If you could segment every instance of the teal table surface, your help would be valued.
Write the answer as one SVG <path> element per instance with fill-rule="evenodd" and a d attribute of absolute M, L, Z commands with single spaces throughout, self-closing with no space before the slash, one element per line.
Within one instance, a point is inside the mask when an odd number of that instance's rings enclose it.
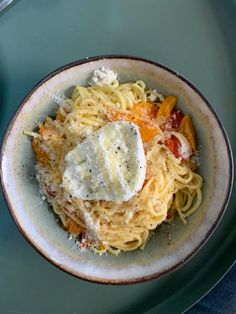
<path fill-rule="evenodd" d="M 169 66 L 187 77 L 203 92 L 219 115 L 228 133 L 234 154 L 236 149 L 236 1 L 181 0 L 177 1 L 165 0 L 98 0 L 43 0 L 39 1 L 15 0 L 11 6 L 0 14 L 0 131 L 2 137 L 11 116 L 27 92 L 45 75 L 59 66 L 84 57 L 105 54 L 129 54 L 151 59 Z M 53 266 L 31 248 L 21 235 L 11 218 L 2 196 L 0 202 L 0 313 L 24 314 L 133 313 L 179 313 L 184 311 L 210 290 L 232 265 L 236 257 L 236 192 L 234 188 L 229 206 L 216 231 L 207 243 L 194 258 L 178 270 L 164 277 L 146 283 L 127 286 L 108 286 L 82 281 L 67 274 Z"/>

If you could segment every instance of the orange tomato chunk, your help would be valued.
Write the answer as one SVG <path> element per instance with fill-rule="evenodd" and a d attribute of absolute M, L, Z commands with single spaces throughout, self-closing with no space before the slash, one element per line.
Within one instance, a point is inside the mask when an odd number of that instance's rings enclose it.
<path fill-rule="evenodd" d="M 157 117 L 160 118 L 167 119 L 171 114 L 171 113 L 175 106 L 177 102 L 177 98 L 174 96 L 167 96 L 163 101 L 160 106 L 158 112 Z"/>
<path fill-rule="evenodd" d="M 81 227 L 72 220 L 71 219 L 69 225 L 68 230 L 70 234 L 77 234 L 81 232 Z"/>
<path fill-rule="evenodd" d="M 155 137 L 158 133 L 158 130 L 156 126 L 151 123 L 144 121 L 141 119 L 137 119 L 133 122 L 139 127 L 140 134 L 143 141 L 144 142 L 148 141 Z"/>
<path fill-rule="evenodd" d="M 65 116 L 62 115 L 60 111 L 58 111 L 56 115 L 56 120 L 61 121 L 59 122 L 64 122 L 65 120 Z"/>
<path fill-rule="evenodd" d="M 143 103 L 139 103 L 135 104 L 131 111 L 121 112 L 118 111 L 114 112 L 109 112 L 106 118 L 110 121 L 118 121 L 122 120 L 132 122 L 138 126 L 143 141 L 145 142 L 150 140 L 155 137 L 158 133 L 159 129 L 157 124 L 155 124 L 154 118 L 155 120 L 158 110 L 158 109 L 154 104 L 146 102 L 141 102 Z"/>
<path fill-rule="evenodd" d="M 37 161 L 42 165 L 45 166 L 49 163 L 49 156 L 47 152 L 44 152 L 46 151 L 42 149 L 40 141 L 36 138 L 34 138 L 32 142 L 32 146 L 36 156 Z"/>
<path fill-rule="evenodd" d="M 196 150 L 196 137 L 194 128 L 191 117 L 189 115 L 185 115 L 182 119 L 180 123 L 179 129 L 188 140 L 190 144 L 192 149 L 195 150 Z"/>
<path fill-rule="evenodd" d="M 156 119 L 158 111 L 158 107 L 155 104 L 147 102 L 142 102 L 135 104 L 131 111 L 136 114 L 140 116 L 144 116 L 150 119 Z"/>

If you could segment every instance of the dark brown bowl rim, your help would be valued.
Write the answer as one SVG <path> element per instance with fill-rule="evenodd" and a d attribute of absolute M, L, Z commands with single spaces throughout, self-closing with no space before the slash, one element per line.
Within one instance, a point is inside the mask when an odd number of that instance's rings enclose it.
<path fill-rule="evenodd" d="M 36 251 L 47 260 L 58 268 L 75 277 L 87 281 L 102 284 L 114 284 L 119 285 L 140 283 L 166 275 L 180 268 L 193 257 L 197 254 L 197 253 L 206 243 L 212 235 L 221 220 L 229 202 L 230 197 L 233 185 L 233 177 L 234 171 L 233 156 L 229 140 L 223 124 L 217 114 L 204 95 L 198 90 L 193 83 L 192 83 L 182 75 L 163 64 L 140 57 L 128 55 L 97 55 L 99 56 L 88 57 L 78 60 L 72 62 L 62 66 L 51 72 L 38 82 L 24 98 L 12 116 L 7 127 L 2 141 L 0 155 L 0 176 L 3 193 L 8 209 L 16 225 L 23 236 Z M 49 256 L 40 248 L 37 245 L 33 240 L 28 237 L 23 229 L 20 225 L 14 213 L 14 210 L 10 202 L 10 199 L 7 194 L 3 179 L 3 165 L 2 160 L 5 148 L 5 145 L 16 118 L 27 101 L 36 90 L 44 83 L 59 73 L 75 66 L 101 60 L 105 60 L 107 59 L 121 59 L 141 61 L 150 64 L 154 65 L 174 75 L 183 81 L 197 93 L 208 107 L 215 118 L 222 133 L 227 149 L 227 154 L 229 162 L 229 173 L 227 191 L 223 205 L 220 210 L 217 218 L 207 233 L 205 237 L 193 251 L 177 264 L 165 271 L 154 273 L 150 275 L 126 280 L 115 280 L 97 277 L 87 276 L 82 273 L 75 272 L 71 269 L 67 269 L 67 267 L 59 263 L 58 263 Z"/>

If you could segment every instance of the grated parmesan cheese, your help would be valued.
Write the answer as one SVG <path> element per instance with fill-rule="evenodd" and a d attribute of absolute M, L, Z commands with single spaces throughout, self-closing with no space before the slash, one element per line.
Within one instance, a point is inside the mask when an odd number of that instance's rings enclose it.
<path fill-rule="evenodd" d="M 73 240 L 73 236 L 74 235 L 70 234 L 69 233 L 68 240 Z"/>
<path fill-rule="evenodd" d="M 93 75 L 89 82 L 90 85 L 98 85 L 102 83 L 102 84 L 106 84 L 110 85 L 111 84 L 115 81 L 117 80 L 117 74 L 113 72 L 113 71 L 108 68 L 103 66 L 103 67 L 100 68 L 94 71 Z"/>
<path fill-rule="evenodd" d="M 156 89 L 152 89 L 154 90 L 150 90 L 148 91 L 149 95 L 146 97 L 152 102 L 154 102 L 158 100 L 158 98 L 161 102 L 162 100 L 163 102 L 164 98 L 160 93 L 158 93 Z"/>

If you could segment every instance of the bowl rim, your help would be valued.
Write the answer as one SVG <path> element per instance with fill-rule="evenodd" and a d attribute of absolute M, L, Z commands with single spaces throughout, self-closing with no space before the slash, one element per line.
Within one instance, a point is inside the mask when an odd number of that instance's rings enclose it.
<path fill-rule="evenodd" d="M 132 55 L 114 54 L 107 55 L 99 55 L 76 60 L 59 67 L 52 71 L 37 82 L 20 102 L 10 119 L 5 130 L 0 149 L 0 181 L 2 188 L 4 198 L 8 209 L 12 218 L 20 232 L 27 241 L 39 254 L 56 267 L 77 278 L 87 281 L 102 284 L 112 284 L 119 285 L 140 283 L 166 275 L 178 269 L 193 258 L 197 253 L 208 241 L 216 229 L 222 219 L 229 202 L 233 186 L 234 172 L 234 168 L 233 155 L 228 136 L 221 120 L 206 98 L 192 82 L 182 75 L 171 68 L 156 61 Z M 38 247 L 36 242 L 27 235 L 23 227 L 19 223 L 16 216 L 15 217 L 14 209 L 7 194 L 7 189 L 4 183 L 3 174 L 3 157 L 7 140 L 10 134 L 15 121 L 18 115 L 31 96 L 41 85 L 63 71 L 80 65 L 105 59 L 122 59 L 135 61 L 139 61 L 153 65 L 162 69 L 174 75 L 188 85 L 194 92 L 198 94 L 205 104 L 210 110 L 216 120 L 221 131 L 227 148 L 227 154 L 229 165 L 229 173 L 227 191 L 223 204 L 216 219 L 202 241 L 182 260 L 170 268 L 164 271 L 155 273 L 141 277 L 136 277 L 128 280 L 110 279 L 98 277 L 95 277 L 74 271 L 66 266 L 56 261 L 47 254 L 39 247 Z"/>

